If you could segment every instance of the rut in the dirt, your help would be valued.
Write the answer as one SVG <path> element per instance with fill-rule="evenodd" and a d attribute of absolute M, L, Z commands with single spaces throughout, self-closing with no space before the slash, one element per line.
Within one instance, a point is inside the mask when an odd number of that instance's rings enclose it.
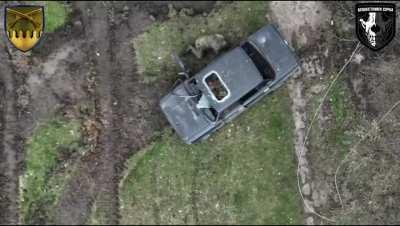
<path fill-rule="evenodd" d="M 131 41 L 133 37 L 141 32 L 151 21 L 149 17 L 134 7 L 130 7 L 129 17 L 121 13 L 124 3 L 87 3 L 79 2 L 74 5 L 75 10 L 82 10 L 82 22 L 85 28 L 85 40 L 81 48 L 85 50 L 90 67 L 91 74 L 94 78 L 94 91 L 89 94 L 94 104 L 92 119 L 97 122 L 99 129 L 99 134 L 93 150 L 83 157 L 79 164 L 79 174 L 72 178 L 60 199 L 56 212 L 56 223 L 65 224 L 80 224 L 85 223 L 90 213 L 91 206 L 95 203 L 98 210 L 106 214 L 106 223 L 118 224 L 119 212 L 118 184 L 124 162 L 130 154 L 142 147 L 151 137 L 154 131 L 159 129 L 163 123 L 158 108 L 158 101 L 162 92 L 149 85 L 140 83 L 134 63 L 134 56 Z"/>
<path fill-rule="evenodd" d="M 21 133 L 20 120 L 22 115 L 18 108 L 17 102 L 18 96 L 16 91 L 20 86 L 21 79 L 17 73 L 15 73 L 13 65 L 11 61 L 10 55 L 6 46 L 1 46 L 0 57 L 0 141 L 0 223 L 5 224 L 19 224 L 19 177 L 21 169 L 21 157 L 23 148 L 23 139 L 20 135 Z"/>

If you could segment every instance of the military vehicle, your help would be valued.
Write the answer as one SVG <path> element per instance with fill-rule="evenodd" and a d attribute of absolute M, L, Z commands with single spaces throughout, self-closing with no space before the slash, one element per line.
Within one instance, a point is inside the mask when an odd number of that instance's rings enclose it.
<path fill-rule="evenodd" d="M 291 77 L 302 72 L 298 59 L 293 50 L 279 32 L 275 25 L 267 25 L 250 36 L 237 47 L 230 50 L 217 58 L 193 76 L 189 76 L 185 67 L 179 59 L 178 61 L 184 70 L 180 73 L 186 75 L 186 79 L 177 84 L 169 94 L 162 98 L 160 106 L 169 122 L 185 143 L 191 144 L 197 141 L 206 139 L 214 132 L 256 103 L 262 98 L 278 88 Z"/>

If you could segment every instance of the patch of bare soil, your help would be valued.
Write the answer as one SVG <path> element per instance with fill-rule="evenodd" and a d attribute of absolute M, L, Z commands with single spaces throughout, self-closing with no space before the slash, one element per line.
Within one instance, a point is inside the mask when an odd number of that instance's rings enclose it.
<path fill-rule="evenodd" d="M 206 14 L 210 12 L 216 5 L 216 1 L 140 1 L 135 4 L 139 9 L 144 11 L 148 13 L 150 17 L 154 17 L 154 19 L 160 20 L 164 20 L 168 18 L 169 9 L 167 5 L 173 5 L 174 9 L 178 10 L 178 11 L 184 8 L 189 8 L 193 10 L 193 15 L 200 14 Z"/>
<path fill-rule="evenodd" d="M 20 116 L 17 107 L 17 97 L 15 90 L 19 88 L 18 79 L 14 77 L 14 69 L 10 61 L 10 59 L 6 46 L 0 45 L 0 59 L 1 62 L 0 67 L 0 146 L 0 222 L 4 224 L 17 224 L 19 219 L 18 175 L 21 169 L 20 168 L 21 154 L 22 150 L 21 141 L 21 137 L 19 136 L 20 128 L 18 121 Z"/>
<path fill-rule="evenodd" d="M 347 164 L 339 176 L 340 188 L 345 208 L 341 208 L 337 194 L 335 190 L 333 177 L 336 167 L 340 164 L 341 154 L 349 150 L 336 150 L 331 153 L 326 153 L 318 146 L 303 145 L 306 130 L 314 113 L 311 106 L 316 97 L 321 97 L 333 76 L 349 57 L 357 42 L 353 32 L 354 24 L 352 12 L 355 3 L 349 2 L 344 4 L 315 2 L 271 2 L 272 20 L 277 22 L 284 35 L 297 50 L 302 62 L 304 72 L 301 76 L 290 81 L 289 89 L 293 102 L 293 116 L 295 120 L 296 150 L 300 167 L 300 181 L 302 193 L 305 199 L 305 224 L 333 223 L 317 216 L 318 213 L 339 223 L 391 223 L 398 222 L 399 217 L 397 208 L 393 205 L 399 197 L 396 192 L 398 187 L 396 176 L 397 160 L 396 155 L 399 143 L 397 139 L 400 135 L 398 128 L 398 110 L 393 112 L 383 123 L 387 126 L 380 125 L 373 142 L 367 140 L 365 145 L 360 145 L 359 150 Z M 352 61 L 344 72 L 344 80 L 351 91 L 351 104 L 357 106 L 357 114 L 362 115 L 362 126 L 351 123 L 347 125 L 349 131 L 362 128 L 360 133 L 364 133 L 374 120 L 380 117 L 399 99 L 400 95 L 395 87 L 399 87 L 398 78 L 394 72 L 399 70 L 395 64 L 395 59 L 399 58 L 399 48 L 394 40 L 388 47 L 377 53 L 371 52 L 365 48 L 355 55 Z M 313 128 L 318 127 L 322 137 L 330 129 L 333 116 L 330 101 L 325 101 Z M 380 183 L 388 184 L 383 189 Z"/>
<path fill-rule="evenodd" d="M 118 211 L 118 182 L 124 161 L 128 155 L 142 147 L 152 137 L 153 131 L 159 130 L 164 123 L 158 109 L 158 101 L 162 94 L 161 89 L 144 85 L 139 80 L 134 63 L 134 58 L 131 41 L 133 37 L 143 31 L 145 27 L 151 23 L 149 16 L 130 4 L 103 2 L 95 3 L 77 3 L 73 6 L 81 12 L 85 35 L 85 42 L 79 47 L 85 51 L 85 57 L 84 61 L 88 63 L 87 67 L 89 68 L 87 90 L 91 100 L 88 118 L 95 122 L 98 134 L 92 142 L 92 150 L 80 161 L 78 175 L 71 180 L 61 198 L 56 213 L 56 223 L 67 224 L 83 224 L 89 215 L 90 207 L 95 199 L 97 208 L 106 213 L 110 224 L 117 224 L 119 216 Z"/>
<path fill-rule="evenodd" d="M 78 48 L 85 52 L 84 62 L 86 62 L 87 71 L 85 88 L 90 100 L 85 118 L 91 150 L 82 159 L 79 164 L 78 174 L 71 180 L 63 194 L 56 210 L 56 223 L 65 224 L 81 224 L 86 222 L 94 201 L 96 205 L 96 209 L 105 215 L 108 224 L 117 224 L 119 219 L 119 211 L 118 184 L 121 178 L 125 160 L 132 154 L 148 144 L 152 137 L 166 125 L 166 121 L 162 115 L 158 105 L 159 101 L 172 84 L 168 81 L 161 80 L 154 84 L 143 83 L 137 72 L 134 57 L 134 50 L 131 41 L 155 20 L 148 13 L 139 8 L 136 2 L 112 2 L 84 3 L 73 3 L 73 8 L 76 14 L 81 15 L 81 21 L 84 31 L 83 44 Z M 195 4 L 195 8 L 202 11 L 203 4 Z M 163 10 L 168 8 L 167 4 L 163 3 Z M 176 3 L 185 7 L 183 3 Z"/>
<path fill-rule="evenodd" d="M 69 3 L 73 10 L 70 20 L 62 30 L 44 36 L 38 47 L 30 53 L 22 54 L 9 46 L 1 46 L 7 51 L 1 51 L 0 80 L 0 117 L 1 140 L 0 156 L 0 188 L 1 194 L 0 223 L 18 223 L 19 215 L 18 176 L 23 172 L 23 148 L 24 138 L 31 135 L 38 123 L 56 115 L 82 119 L 84 138 L 90 150 L 79 160 L 77 174 L 73 176 L 54 211 L 55 223 L 68 224 L 84 224 L 90 214 L 91 206 L 95 200 L 97 208 L 104 212 L 109 224 L 118 224 L 118 184 L 124 161 L 132 154 L 148 143 L 152 136 L 166 124 L 166 120 L 161 115 L 158 105 L 159 100 L 167 91 L 172 84 L 166 81 L 161 81 L 156 84 L 143 84 L 137 74 L 131 40 L 157 19 L 165 19 L 168 12 L 168 4 L 173 4 L 177 8 L 193 8 L 195 14 L 210 11 L 214 6 L 214 2 L 199 2 L 194 4 L 187 2 L 157 2 L 153 4 L 133 2 L 105 2 L 89 3 Z M 37 224 L 50 223 L 38 216 Z"/>
<path fill-rule="evenodd" d="M 322 2 L 308 1 L 310 2 L 290 1 L 285 2 L 279 1 L 271 2 L 270 6 L 273 13 L 273 21 L 277 23 L 281 31 L 289 42 L 295 47 L 309 45 L 315 42 L 315 39 L 322 34 L 321 32 L 331 19 L 331 14 L 329 10 L 324 7 Z"/>
<path fill-rule="evenodd" d="M 400 161 L 400 105 L 393 105 L 400 102 L 400 80 L 398 73 L 400 66 L 397 62 L 400 55 L 400 47 L 392 44 L 377 54 L 366 51 L 361 53 L 365 58 L 358 68 L 354 69 L 352 77 L 349 82 L 352 92 L 352 97 L 359 111 L 363 113 L 363 124 L 358 128 L 362 137 L 366 137 L 358 146 L 354 146 L 351 150 L 348 161 L 344 162 L 343 167 L 338 176 L 338 185 L 343 201 L 343 208 L 340 212 L 340 219 L 343 223 L 362 224 L 398 224 L 400 220 L 400 209 L 396 204 L 400 199 L 399 189 Z"/>
<path fill-rule="evenodd" d="M 85 102 L 86 95 L 81 85 L 86 77 L 81 76 L 84 69 L 79 66 L 83 61 L 82 52 L 77 48 L 80 44 L 72 40 L 67 40 L 66 35 L 68 29 L 59 32 L 58 38 L 53 34 L 48 34 L 44 36 L 46 40 L 40 43 L 42 52 L 35 50 L 29 53 L 23 53 L 17 50 L 6 40 L 2 43 L 0 55 L 2 64 L 0 65 L 2 98 L 1 103 L 1 130 L 2 144 L 1 153 L 2 157 L 0 161 L 2 178 L 1 188 L 2 200 L 0 208 L 3 215 L 0 219 L 1 223 L 20 223 L 19 192 L 19 178 L 22 174 L 24 169 L 24 149 L 25 139 L 30 136 L 39 123 L 60 113 L 70 117 L 76 117 L 78 111 L 76 107 L 78 103 Z M 47 51 L 54 48 L 58 50 L 53 52 Z"/>
<path fill-rule="evenodd" d="M 29 125 L 28 119 L 29 115 L 28 107 L 30 97 L 25 85 L 27 74 L 18 72 L 19 67 L 14 62 L 16 56 L 6 40 L 0 43 L 0 121 L 0 222 L 3 224 L 16 224 L 20 223 L 19 204 L 19 177 L 23 170 L 24 148 L 25 136 L 24 131 Z M 28 65 L 29 61 L 22 61 L 21 64 Z M 3 33 L 3 24 L 0 24 L 0 29 Z"/>
<path fill-rule="evenodd" d="M 289 42 L 293 46 L 297 49 L 302 60 L 303 74 L 299 77 L 292 79 L 289 84 L 290 95 L 293 101 L 292 110 L 295 123 L 295 148 L 299 165 L 300 186 L 304 200 L 305 223 L 310 224 L 314 224 L 314 211 L 315 193 L 316 193 L 312 179 L 312 174 L 307 156 L 309 150 L 307 146 L 303 144 L 306 134 L 307 121 L 309 117 L 306 107 L 310 94 L 305 91 L 305 83 L 309 83 L 313 80 L 318 79 L 324 74 L 326 66 L 325 64 L 327 55 L 322 53 L 329 51 L 327 46 L 322 43 L 324 27 L 327 27 L 331 19 L 329 10 L 320 2 L 273 2 L 269 5 L 272 11 L 271 19 L 277 23 L 283 35 Z M 317 92 L 321 92 L 322 88 L 318 88 Z"/>

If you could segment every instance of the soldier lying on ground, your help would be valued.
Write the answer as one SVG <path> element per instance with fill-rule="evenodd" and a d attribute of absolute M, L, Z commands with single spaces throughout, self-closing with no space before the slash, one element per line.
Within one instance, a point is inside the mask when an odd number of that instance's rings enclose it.
<path fill-rule="evenodd" d="M 212 49 L 215 54 L 218 54 L 220 50 L 224 49 L 227 45 L 227 43 L 225 40 L 224 36 L 220 34 L 215 34 L 211 35 L 207 35 L 198 37 L 195 42 L 195 48 L 191 45 L 189 46 L 188 51 L 191 51 L 199 60 L 203 57 L 205 51 L 211 49 Z"/>

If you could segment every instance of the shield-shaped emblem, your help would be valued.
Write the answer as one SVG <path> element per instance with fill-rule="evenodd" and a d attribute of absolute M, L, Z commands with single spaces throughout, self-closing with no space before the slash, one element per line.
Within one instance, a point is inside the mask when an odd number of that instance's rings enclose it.
<path fill-rule="evenodd" d="M 5 28 L 6 34 L 10 42 L 18 49 L 24 52 L 31 50 L 35 45 L 37 45 L 43 34 L 44 26 L 44 10 L 42 6 L 24 5 L 20 5 L 16 6 L 5 6 L 5 19 L 4 17 L 5 24 Z"/>
<path fill-rule="evenodd" d="M 355 9 L 356 21 L 356 33 L 360 42 L 372 50 L 376 51 L 381 49 L 391 42 L 395 35 L 396 17 L 396 8 L 394 4 L 386 3 L 360 3 L 356 5 Z"/>

